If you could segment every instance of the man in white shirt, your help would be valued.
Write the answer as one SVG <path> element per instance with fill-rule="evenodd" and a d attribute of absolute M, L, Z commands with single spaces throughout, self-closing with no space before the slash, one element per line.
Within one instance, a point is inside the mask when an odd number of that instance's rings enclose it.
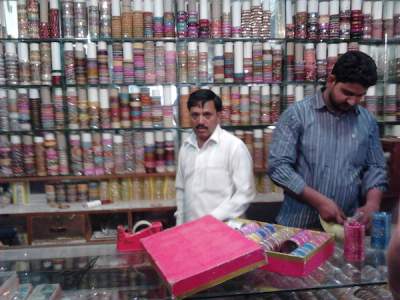
<path fill-rule="evenodd" d="M 242 216 L 255 196 L 252 158 L 245 144 L 239 139 L 219 126 L 222 104 L 221 99 L 210 90 L 202 89 L 191 94 L 187 104 L 191 119 L 193 132 L 183 144 L 180 150 L 176 180 L 177 208 L 176 217 L 178 225 L 201 217 L 209 214 L 221 220 Z"/>

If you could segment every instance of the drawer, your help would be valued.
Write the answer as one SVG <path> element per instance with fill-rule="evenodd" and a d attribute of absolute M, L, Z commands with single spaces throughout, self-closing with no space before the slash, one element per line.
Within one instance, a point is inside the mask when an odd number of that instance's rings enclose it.
<path fill-rule="evenodd" d="M 58 240 L 70 240 L 85 241 L 86 223 L 84 214 L 59 214 L 61 215 L 38 216 L 32 216 L 32 242 L 34 243 L 39 241 L 48 242 L 46 241 L 52 242 L 51 241 L 55 242 Z"/>

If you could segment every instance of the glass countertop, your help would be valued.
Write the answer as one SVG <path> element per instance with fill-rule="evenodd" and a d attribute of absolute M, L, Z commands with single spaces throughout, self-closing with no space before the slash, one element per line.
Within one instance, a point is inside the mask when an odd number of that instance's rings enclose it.
<path fill-rule="evenodd" d="M 63 299 L 173 299 L 168 289 L 164 284 L 162 279 L 154 268 L 145 252 L 124 253 L 118 253 L 113 244 L 98 244 L 93 245 L 0 250 L 0 271 L 16 271 L 21 284 L 29 283 L 33 285 L 59 283 L 63 291 Z M 340 298 L 351 299 L 360 287 L 365 286 L 376 289 L 382 293 L 381 299 L 386 299 L 384 292 L 389 297 L 387 289 L 382 288 L 387 282 L 387 271 L 385 257 L 385 252 L 367 248 L 365 262 L 356 264 L 351 264 L 344 261 L 342 246 L 337 245 L 333 256 L 326 262 L 306 277 L 295 277 L 285 276 L 259 269 L 250 272 L 225 282 L 217 286 L 191 296 L 192 299 L 222 298 L 227 299 L 256 299 L 258 295 L 262 299 L 287 299 L 296 299 L 293 293 L 307 295 L 299 299 L 322 299 L 326 300 Z"/>

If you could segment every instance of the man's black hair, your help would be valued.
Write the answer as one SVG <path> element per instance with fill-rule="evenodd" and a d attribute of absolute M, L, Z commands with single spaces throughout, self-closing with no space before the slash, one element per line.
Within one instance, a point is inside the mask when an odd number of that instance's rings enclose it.
<path fill-rule="evenodd" d="M 222 103 L 221 98 L 212 91 L 207 89 L 200 89 L 190 94 L 187 104 L 188 111 L 189 109 L 190 111 L 191 107 L 198 106 L 200 103 L 201 107 L 203 107 L 205 103 L 210 101 L 214 102 L 215 107 L 217 112 L 221 112 L 222 110 Z"/>
<path fill-rule="evenodd" d="M 377 81 L 377 67 L 374 61 L 371 57 L 364 53 L 360 51 L 348 51 L 339 58 L 333 68 L 332 73 L 336 77 L 336 82 L 351 83 L 357 83 L 361 85 L 365 88 L 375 85 Z"/>

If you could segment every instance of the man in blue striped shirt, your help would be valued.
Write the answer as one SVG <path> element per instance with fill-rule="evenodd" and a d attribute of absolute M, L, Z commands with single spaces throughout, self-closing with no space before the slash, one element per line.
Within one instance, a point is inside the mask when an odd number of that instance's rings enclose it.
<path fill-rule="evenodd" d="M 377 78 L 376 65 L 372 58 L 360 51 L 349 51 L 340 57 L 328 77 L 326 87 L 313 96 L 309 97 L 290 106 L 281 116 L 274 131 L 269 156 L 269 175 L 274 182 L 283 187 L 285 191 L 284 202 L 277 218 L 278 223 L 289 226 L 302 227 L 320 227 L 318 216 L 327 221 L 343 223 L 346 217 L 354 214 L 357 210 L 362 212 L 362 223 L 369 224 L 372 213 L 379 210 L 382 195 L 387 186 L 386 169 L 384 157 L 379 138 L 379 130 L 375 119 L 367 110 L 358 105 L 369 87 L 376 84 Z"/>

